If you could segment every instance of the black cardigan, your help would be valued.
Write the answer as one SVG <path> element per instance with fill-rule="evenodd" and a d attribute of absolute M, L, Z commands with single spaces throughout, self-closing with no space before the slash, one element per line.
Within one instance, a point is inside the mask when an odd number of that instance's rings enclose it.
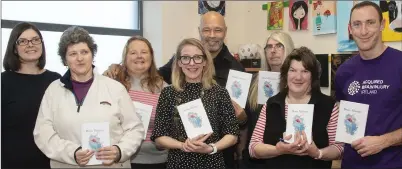
<path fill-rule="evenodd" d="M 310 99 L 309 104 L 314 104 L 314 111 L 312 131 L 312 135 L 313 140 L 318 148 L 324 148 L 329 145 L 329 141 L 327 129 L 327 126 L 331 116 L 335 100 L 329 96 L 325 95 L 320 92 L 313 92 Z M 286 93 L 282 92 L 275 96 L 268 99 L 267 103 L 266 112 L 266 123 L 263 141 L 265 145 L 266 144 L 270 144 L 275 146 L 279 139 L 283 137 L 283 133 L 284 133 L 286 129 L 285 108 L 285 103 Z M 265 168 L 331 168 L 332 161 L 315 160 L 315 159 L 309 156 L 281 155 L 276 157 L 265 160 Z"/>

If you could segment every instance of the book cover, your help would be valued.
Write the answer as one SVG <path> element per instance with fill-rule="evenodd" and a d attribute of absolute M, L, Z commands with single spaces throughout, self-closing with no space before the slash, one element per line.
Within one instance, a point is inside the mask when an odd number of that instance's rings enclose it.
<path fill-rule="evenodd" d="M 152 114 L 153 106 L 145 104 L 144 104 L 140 102 L 133 101 L 134 106 L 136 110 L 136 112 L 143 124 L 144 128 L 144 141 L 146 138 L 148 129 L 150 120 Z"/>
<path fill-rule="evenodd" d="M 336 134 L 335 141 L 351 144 L 352 142 L 365 136 L 365 131 L 368 112 L 369 108 L 369 106 L 370 105 L 353 102 L 341 100 L 340 102 L 339 109 L 339 113 Z"/>
<path fill-rule="evenodd" d="M 201 99 L 196 99 L 198 100 L 191 101 L 187 103 L 177 106 L 177 108 L 184 126 L 187 136 L 187 137 L 191 139 L 199 135 L 204 134 L 212 133 L 213 131 L 208 118 L 207 114 L 205 110 L 202 102 Z"/>
<path fill-rule="evenodd" d="M 85 149 L 96 151 L 103 147 L 110 146 L 109 122 L 102 122 L 98 123 L 88 123 L 82 124 L 81 129 L 81 140 L 82 150 L 87 150 Z M 102 161 L 101 160 L 97 160 L 95 155 L 94 154 L 87 164 L 88 165 L 101 165 Z"/>
<path fill-rule="evenodd" d="M 230 95 L 231 99 L 232 99 L 243 108 L 245 108 L 249 91 L 249 89 L 252 77 L 252 74 L 238 71 L 230 69 L 228 76 L 228 79 L 226 84 L 226 88 L 228 91 Z"/>
<path fill-rule="evenodd" d="M 259 71 L 258 78 L 258 104 L 265 104 L 268 99 L 269 98 L 279 93 L 279 87 L 280 77 L 280 73 L 278 72 L 263 71 Z"/>
<path fill-rule="evenodd" d="M 288 104 L 287 120 L 286 127 L 286 135 L 288 135 L 292 134 L 292 138 L 285 142 L 292 143 L 294 142 L 294 140 L 296 132 L 300 132 L 304 131 L 307 137 L 307 140 L 309 144 L 311 144 L 312 138 L 312 129 L 314 110 L 314 105 L 312 104 Z"/>

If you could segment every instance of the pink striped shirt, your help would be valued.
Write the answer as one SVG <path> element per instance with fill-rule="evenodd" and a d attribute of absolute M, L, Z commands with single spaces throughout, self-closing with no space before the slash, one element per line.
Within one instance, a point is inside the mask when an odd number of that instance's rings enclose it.
<path fill-rule="evenodd" d="M 249 146 L 249 153 L 251 157 L 256 157 L 255 154 L 255 146 L 259 144 L 263 144 L 263 138 L 265 130 L 266 122 L 266 103 L 261 110 L 260 114 L 251 138 Z M 327 126 L 327 130 L 329 139 L 329 145 L 334 146 L 336 147 L 341 154 L 343 154 L 343 143 L 341 143 L 335 142 L 335 139 L 337 124 L 339 112 L 338 106 L 336 103 L 332 111 L 330 119 Z M 288 107 L 286 103 L 285 108 L 285 120 L 287 117 L 287 113 Z"/>
<path fill-rule="evenodd" d="M 154 128 L 155 115 L 157 103 L 158 103 L 159 95 L 160 94 L 154 94 L 149 92 L 137 91 L 129 90 L 129 94 L 132 100 L 138 102 L 149 105 L 153 106 L 152 112 L 148 128 L 146 138 L 144 141 L 149 142 L 151 142 L 150 137 Z"/>

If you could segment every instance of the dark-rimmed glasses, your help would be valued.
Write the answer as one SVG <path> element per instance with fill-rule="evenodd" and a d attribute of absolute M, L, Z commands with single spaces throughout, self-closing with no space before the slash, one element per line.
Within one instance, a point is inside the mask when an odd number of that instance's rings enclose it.
<path fill-rule="evenodd" d="M 37 45 L 42 43 L 42 39 L 38 37 L 36 38 L 34 38 L 30 40 L 22 38 L 17 40 L 16 43 L 17 45 L 21 46 L 25 46 L 29 44 L 30 41 L 33 45 Z"/>
<path fill-rule="evenodd" d="M 205 56 L 203 55 L 194 55 L 193 57 L 187 56 L 180 56 L 179 58 L 180 62 L 184 65 L 186 65 L 190 64 L 190 63 L 192 59 L 195 64 L 199 64 L 203 63 Z"/>

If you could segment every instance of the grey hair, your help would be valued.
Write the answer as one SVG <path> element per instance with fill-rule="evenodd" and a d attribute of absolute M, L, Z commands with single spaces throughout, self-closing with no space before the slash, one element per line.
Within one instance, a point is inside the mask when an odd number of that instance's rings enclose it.
<path fill-rule="evenodd" d="M 92 54 L 92 57 L 94 57 L 97 51 L 97 45 L 89 34 L 89 32 L 83 28 L 76 26 L 71 26 L 64 31 L 60 39 L 58 51 L 58 55 L 61 56 L 62 63 L 66 66 L 67 66 L 66 62 L 66 58 L 67 48 L 71 45 L 79 43 L 86 43 Z"/>

